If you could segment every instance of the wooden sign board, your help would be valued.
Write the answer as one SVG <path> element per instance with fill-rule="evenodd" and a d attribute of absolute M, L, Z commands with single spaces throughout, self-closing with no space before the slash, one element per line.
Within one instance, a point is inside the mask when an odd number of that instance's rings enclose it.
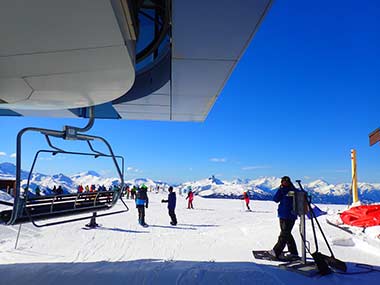
<path fill-rule="evenodd" d="M 369 143 L 371 147 L 373 145 L 380 141 L 380 128 L 377 129 L 369 134 Z"/>

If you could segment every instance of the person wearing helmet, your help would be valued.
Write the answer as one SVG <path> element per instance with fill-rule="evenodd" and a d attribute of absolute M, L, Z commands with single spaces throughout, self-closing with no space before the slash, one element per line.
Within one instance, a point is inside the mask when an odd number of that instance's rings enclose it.
<path fill-rule="evenodd" d="M 142 184 L 137 190 L 135 199 L 136 207 L 138 210 L 138 218 L 139 224 L 143 226 L 147 226 L 147 224 L 145 222 L 145 208 L 148 208 L 149 198 L 148 200 L 147 191 L 148 187 L 144 184 Z"/>
<path fill-rule="evenodd" d="M 194 209 L 193 206 L 193 202 L 192 204 L 194 197 L 194 192 L 193 194 L 191 186 L 188 186 L 188 194 L 186 198 L 187 200 L 188 198 L 188 209 Z"/>
<path fill-rule="evenodd" d="M 176 194 L 177 193 L 173 192 L 173 188 L 171 185 L 168 190 L 169 191 L 168 198 L 169 199 L 165 200 L 164 199 L 160 202 L 164 203 L 168 203 L 168 210 L 171 220 L 170 224 L 175 226 L 176 224 L 177 226 L 177 220 L 175 212 L 176 202 Z"/>

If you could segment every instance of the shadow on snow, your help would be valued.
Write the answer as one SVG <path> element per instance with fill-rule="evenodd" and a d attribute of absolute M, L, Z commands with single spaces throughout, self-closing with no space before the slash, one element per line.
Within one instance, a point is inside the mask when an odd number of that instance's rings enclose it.
<path fill-rule="evenodd" d="M 120 262 L 107 262 L 57 263 L 9 264 L 0 265 L 1 284 L 36 284 L 43 285 L 52 284 L 57 285 L 68 284 L 72 285 L 83 284 L 101 285 L 110 284 L 116 285 L 127 284 L 199 284 L 203 285 L 230 284 L 258 284 L 271 285 L 278 284 L 307 285 L 342 284 L 348 285 L 364 283 L 373 284 L 380 278 L 380 272 L 375 272 L 359 275 L 339 275 L 333 274 L 322 277 L 317 276 L 312 278 L 278 268 L 277 266 L 261 264 L 257 264 L 253 262 L 216 262 L 194 261 L 168 261 L 153 259 L 144 259 Z M 349 269 L 355 265 L 349 264 Z"/>
<path fill-rule="evenodd" d="M 173 229 L 188 230 L 197 230 L 197 228 L 193 227 L 187 227 L 171 226 L 155 225 L 149 225 L 150 228 L 162 228 Z"/>
<path fill-rule="evenodd" d="M 113 228 L 103 227 L 104 226 L 100 227 L 93 230 L 106 230 L 119 232 L 132 233 L 149 233 L 149 231 L 140 231 L 130 230 L 118 228 Z"/>

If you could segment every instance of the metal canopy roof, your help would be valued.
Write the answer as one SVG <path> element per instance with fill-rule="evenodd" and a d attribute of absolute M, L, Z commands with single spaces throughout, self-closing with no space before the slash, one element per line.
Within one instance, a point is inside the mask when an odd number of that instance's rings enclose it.
<path fill-rule="evenodd" d="M 122 118 L 129 119 L 154 120 L 197 121 L 204 121 L 240 58 L 253 37 L 271 4 L 272 0 L 223 0 L 204 0 L 182 1 L 173 1 L 173 41 L 171 82 L 169 82 L 162 88 L 148 96 L 124 103 L 113 105 Z"/>
<path fill-rule="evenodd" d="M 252 39 L 260 24 L 270 7 L 272 0 L 195 0 L 189 1 L 173 0 L 172 7 L 172 53 L 170 58 L 169 81 L 160 88 L 144 97 L 124 95 L 127 100 L 115 101 L 98 106 L 95 110 L 95 116 L 99 118 L 117 118 L 135 120 L 162 120 L 185 121 L 204 121 L 222 90 L 237 63 Z M 47 111 L 36 111 L 0 110 L 0 115 L 52 116 L 73 117 L 83 116 L 77 110 Z M 144 80 L 139 84 L 144 85 Z"/>

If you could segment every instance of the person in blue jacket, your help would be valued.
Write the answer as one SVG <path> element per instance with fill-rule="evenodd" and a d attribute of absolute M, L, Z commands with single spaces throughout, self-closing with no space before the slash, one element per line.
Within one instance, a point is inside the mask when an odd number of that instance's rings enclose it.
<path fill-rule="evenodd" d="M 276 203 L 279 203 L 278 210 L 278 214 L 280 225 L 281 231 L 277 242 L 273 248 L 269 253 L 277 258 L 281 255 L 286 245 L 290 253 L 290 257 L 294 257 L 298 256 L 297 246 L 291 232 L 294 226 L 297 216 L 293 211 L 293 200 L 294 192 L 297 191 L 293 184 L 288 176 L 284 176 L 281 180 L 281 184 L 279 188 L 273 198 Z"/>
<path fill-rule="evenodd" d="M 171 185 L 168 190 L 169 191 L 168 198 L 169 199 L 165 200 L 164 199 L 160 202 L 164 203 L 168 203 L 168 210 L 171 220 L 170 224 L 175 226 L 176 224 L 177 226 L 177 220 L 175 212 L 176 202 L 176 194 L 177 193 L 173 192 L 173 188 Z"/>
<path fill-rule="evenodd" d="M 135 199 L 136 207 L 138 210 L 138 218 L 139 224 L 143 226 L 147 226 L 147 224 L 145 222 L 145 208 L 148 208 L 149 198 L 148 200 L 147 191 L 148 187 L 144 184 L 142 184 L 137 190 Z"/>

